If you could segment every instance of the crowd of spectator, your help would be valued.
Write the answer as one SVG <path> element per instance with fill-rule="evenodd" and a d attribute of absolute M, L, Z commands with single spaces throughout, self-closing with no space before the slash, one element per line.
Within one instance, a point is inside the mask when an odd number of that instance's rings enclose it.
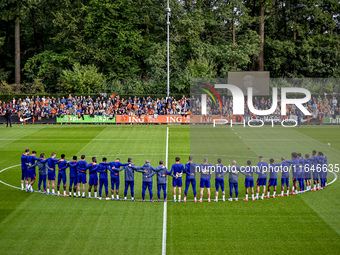
<path fill-rule="evenodd" d="M 187 115 L 192 114 L 197 115 L 201 115 L 201 103 L 199 98 L 193 96 L 189 98 L 183 96 L 178 100 L 172 97 L 166 98 L 136 97 L 122 98 L 118 95 L 114 95 L 109 96 L 102 94 L 96 98 L 70 95 L 66 98 L 61 98 L 32 96 L 25 99 L 18 99 L 14 98 L 9 102 L 0 102 L 0 114 L 4 115 L 8 108 L 12 110 L 12 114 L 21 117 L 34 117 L 38 119 L 67 115 L 77 115 L 81 117 L 84 115 L 103 115 L 111 117 L 115 115 L 126 115 L 131 116 L 152 115 L 156 114 L 161 115 Z M 331 116 L 339 114 L 339 105 L 336 96 L 318 96 L 313 98 L 305 105 L 313 115 L 312 118 L 317 118 L 327 116 Z M 209 97 L 207 99 L 207 113 L 210 115 L 221 115 L 227 118 L 232 116 L 233 108 L 233 102 L 232 97 L 223 97 L 221 98 L 222 106 L 219 100 L 215 101 Z M 254 97 L 253 102 L 255 108 L 261 110 L 271 109 L 272 101 L 270 97 Z M 294 115 L 298 114 L 298 110 L 295 105 L 287 105 L 287 115 Z M 281 101 L 278 97 L 278 104 L 273 115 L 281 115 Z M 244 108 L 246 115 L 252 115 L 245 100 Z"/>

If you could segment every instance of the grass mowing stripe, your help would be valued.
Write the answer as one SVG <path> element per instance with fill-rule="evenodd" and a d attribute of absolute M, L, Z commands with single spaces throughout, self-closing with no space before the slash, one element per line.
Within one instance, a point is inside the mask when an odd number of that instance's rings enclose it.
<path fill-rule="evenodd" d="M 163 227 L 162 244 L 162 255 L 165 255 L 166 253 L 166 240 L 167 222 L 167 200 L 165 203 L 164 201 L 163 219 Z M 169 131 L 169 127 L 167 127 L 166 142 L 166 168 L 168 168 L 168 145 Z M 167 190 L 167 187 L 166 188 Z"/>

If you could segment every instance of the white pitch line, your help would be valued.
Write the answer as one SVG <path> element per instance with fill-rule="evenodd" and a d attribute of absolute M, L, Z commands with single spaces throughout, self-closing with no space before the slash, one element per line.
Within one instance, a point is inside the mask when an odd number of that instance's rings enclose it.
<path fill-rule="evenodd" d="M 16 189 L 22 189 L 19 187 L 13 186 L 0 180 L 0 184 L 1 183 L 5 185 Z M 1 170 L 0 173 L 1 173 L 7 170 L 21 165 L 20 163 L 19 165 L 17 165 L 11 166 Z"/>
<path fill-rule="evenodd" d="M 162 244 L 162 255 L 166 255 L 166 240 L 167 222 L 167 202 L 164 203 L 163 218 L 163 227 Z M 166 145 L 166 160 L 165 158 L 166 164 L 167 169 L 168 167 L 168 145 L 169 131 L 169 127 L 167 127 Z M 167 189 L 167 184 L 166 186 L 166 191 Z"/>

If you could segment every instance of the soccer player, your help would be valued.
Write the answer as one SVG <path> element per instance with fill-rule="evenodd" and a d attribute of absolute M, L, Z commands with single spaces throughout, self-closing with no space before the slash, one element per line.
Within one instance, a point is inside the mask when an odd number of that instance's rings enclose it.
<path fill-rule="evenodd" d="M 21 183 L 21 190 L 24 190 L 24 183 L 26 183 L 26 190 L 28 186 L 28 171 L 27 169 L 28 165 L 27 158 L 28 160 L 28 155 L 30 150 L 27 148 L 26 147 L 24 154 L 21 155 L 21 168 L 22 172 Z"/>
<path fill-rule="evenodd" d="M 305 154 L 305 158 L 304 173 L 303 172 L 304 176 L 304 181 L 305 179 L 307 191 L 310 191 L 311 189 L 311 171 L 312 161 L 309 157 L 309 154 Z"/>
<path fill-rule="evenodd" d="M 284 157 L 281 157 L 281 163 L 276 164 L 276 166 L 281 166 L 281 170 L 282 174 L 281 179 L 281 194 L 277 196 L 282 197 L 284 196 L 284 192 L 285 186 L 286 184 L 287 191 L 286 196 L 289 196 L 289 170 L 290 164 L 286 162 Z"/>
<path fill-rule="evenodd" d="M 316 154 L 316 150 L 313 150 L 312 152 L 312 156 L 313 155 L 311 159 L 312 163 L 312 167 L 313 183 L 313 189 L 310 190 L 315 191 L 318 189 L 319 189 L 319 179 L 317 169 L 317 164 L 318 164 L 316 159 L 317 155 Z"/>
<path fill-rule="evenodd" d="M 195 169 L 197 165 L 194 163 L 193 162 L 193 157 L 191 156 L 189 156 L 189 161 L 185 166 L 184 172 L 186 175 L 185 189 L 184 194 L 184 198 L 183 202 L 187 202 L 186 201 L 188 190 L 191 183 L 193 191 L 194 198 L 194 202 L 197 202 L 197 197 L 196 182 L 195 173 Z"/>
<path fill-rule="evenodd" d="M 72 185 L 73 187 L 73 197 L 77 197 L 76 191 L 77 189 L 78 176 L 77 165 L 77 156 L 73 156 L 73 161 L 69 162 L 68 161 L 70 171 L 69 176 L 70 180 L 69 185 L 69 195 L 71 198 L 72 194 Z"/>
<path fill-rule="evenodd" d="M 221 158 L 217 159 L 217 164 L 215 167 L 215 190 L 216 188 L 215 195 L 215 202 L 218 202 L 219 188 L 221 185 L 222 195 L 222 200 L 225 201 L 225 193 L 224 182 L 224 178 L 223 178 L 226 173 L 226 172 L 222 163 L 221 164 L 222 160 L 220 159 Z"/>
<path fill-rule="evenodd" d="M 270 196 L 270 187 L 274 187 L 274 191 L 272 196 L 270 197 L 275 198 L 277 187 L 277 176 L 278 168 L 274 163 L 274 159 L 270 159 L 270 163 L 269 168 L 270 177 L 268 183 L 268 187 L 267 196 L 266 194 L 265 198 L 269 198 Z"/>
<path fill-rule="evenodd" d="M 240 170 L 240 167 L 237 166 L 237 162 L 234 160 L 232 163 L 232 167 L 231 165 L 228 169 L 229 177 L 229 188 L 230 194 L 229 192 L 230 197 L 228 200 L 228 201 L 232 201 L 233 191 L 235 188 L 235 196 L 234 200 L 237 201 L 238 201 L 238 178 Z"/>
<path fill-rule="evenodd" d="M 96 157 L 92 157 L 92 163 L 88 164 L 86 168 L 89 169 L 89 185 L 88 194 L 88 198 L 91 198 L 91 194 L 92 186 L 94 186 L 94 197 L 95 199 L 99 198 L 97 196 L 98 176 L 97 172 L 98 168 Z"/>
<path fill-rule="evenodd" d="M 305 159 L 303 158 L 301 153 L 298 153 L 299 164 L 298 173 L 298 180 L 300 189 L 299 193 L 304 193 L 305 189 L 304 180 L 304 171 Z"/>
<path fill-rule="evenodd" d="M 150 160 L 146 160 L 145 164 L 144 165 L 139 167 L 131 166 L 132 168 L 138 172 L 144 173 L 143 174 L 142 195 L 142 202 L 146 201 L 145 200 L 145 196 L 146 190 L 147 188 L 149 191 L 150 198 L 150 202 L 153 202 L 153 189 L 152 191 L 153 181 L 152 176 L 156 174 L 156 172 L 153 172 L 157 169 L 150 165 Z"/>
<path fill-rule="evenodd" d="M 109 165 L 107 163 L 106 165 L 107 159 L 105 156 L 102 160 L 103 163 L 100 163 L 98 168 L 99 176 L 99 198 L 101 201 L 102 195 L 102 189 L 103 185 L 104 185 L 106 197 L 106 200 L 110 200 L 109 196 L 108 195 L 108 170 L 110 171 L 111 169 Z"/>
<path fill-rule="evenodd" d="M 47 193 L 47 194 L 51 194 L 49 189 L 52 181 L 52 195 L 57 195 L 57 193 L 55 193 L 55 182 L 56 178 L 55 171 L 55 166 L 59 161 L 59 159 L 55 159 L 56 155 L 57 154 L 53 152 L 51 155 L 52 156 L 48 158 L 48 168 L 49 166 L 48 175 Z"/>
<path fill-rule="evenodd" d="M 293 179 L 293 185 L 291 193 L 291 195 L 297 195 L 298 193 L 297 187 L 298 177 L 299 168 L 298 170 L 299 161 L 300 162 L 298 158 L 298 154 L 295 152 L 294 152 L 291 154 L 292 160 L 288 161 L 285 162 L 289 163 L 292 167 Z"/>
<path fill-rule="evenodd" d="M 86 198 L 85 194 L 86 182 L 87 184 L 86 172 L 87 168 L 86 168 L 88 164 L 85 160 L 86 155 L 81 155 L 81 160 L 77 162 L 78 180 L 78 197 Z M 82 183 L 82 196 L 80 196 L 80 186 Z"/>
<path fill-rule="evenodd" d="M 254 199 L 259 199 L 259 194 L 260 186 L 262 186 L 262 193 L 261 200 L 263 200 L 266 189 L 267 176 L 267 172 L 269 167 L 267 162 L 264 162 L 263 157 L 264 156 L 259 156 L 259 162 L 255 173 L 258 174 L 257 184 L 256 191 L 256 198 Z"/>
<path fill-rule="evenodd" d="M 39 174 L 38 191 L 39 189 L 38 193 L 41 193 L 41 189 L 40 189 L 42 181 L 43 183 L 44 193 L 46 193 L 46 177 L 48 170 L 48 163 L 46 158 L 45 160 L 45 154 L 41 152 L 40 157 L 36 162 L 36 163 L 28 167 L 29 168 L 34 168 L 37 166 L 38 166 Z"/>
<path fill-rule="evenodd" d="M 253 174 L 255 170 L 255 167 L 251 166 L 251 161 L 249 160 L 247 161 L 247 165 L 245 168 L 241 168 L 241 173 L 245 174 L 246 177 L 245 178 L 246 198 L 242 200 L 247 201 L 248 201 L 249 191 L 249 187 L 251 188 L 252 200 L 253 201 L 255 200 L 254 193 L 254 183 Z"/>
<path fill-rule="evenodd" d="M 63 195 L 64 197 L 68 197 L 68 195 L 66 193 L 66 185 L 67 179 L 66 174 L 66 170 L 69 166 L 67 161 L 65 159 L 65 154 L 61 154 L 61 158 L 58 162 L 58 175 L 57 192 L 58 196 L 61 196 L 60 191 L 60 184 L 62 180 L 63 182 L 63 188 L 64 192 Z"/>
<path fill-rule="evenodd" d="M 163 193 L 164 201 L 165 203 L 167 200 L 167 175 L 171 175 L 171 173 L 164 165 L 162 160 L 159 161 L 159 166 L 154 170 L 157 174 L 157 190 L 158 202 L 160 201 L 161 193 L 161 189 L 163 189 Z"/>
<path fill-rule="evenodd" d="M 200 185 L 200 198 L 199 202 L 202 202 L 203 195 L 204 189 L 205 187 L 207 190 L 208 202 L 211 202 L 210 198 L 211 192 L 210 194 L 211 182 L 210 184 L 212 168 L 213 166 L 210 164 L 208 164 L 208 159 L 206 158 L 204 158 L 203 163 L 196 167 L 201 174 Z"/>
<path fill-rule="evenodd" d="M 131 201 L 135 201 L 134 196 L 134 172 L 135 170 L 130 166 L 134 166 L 134 164 L 132 162 L 132 158 L 128 158 L 128 164 L 130 165 L 123 166 L 120 168 L 115 170 L 119 171 L 124 170 L 125 178 L 125 182 L 124 197 L 124 201 L 127 201 L 127 195 L 128 189 L 130 186 L 131 197 Z"/>
<path fill-rule="evenodd" d="M 32 192 L 34 192 L 32 185 L 35 183 L 36 179 L 36 171 L 35 167 L 30 167 L 27 169 L 28 177 L 29 177 L 28 186 L 26 191 L 28 192 L 28 190 Z M 27 161 L 28 165 L 35 165 L 36 160 L 38 160 L 38 158 L 36 158 L 36 151 L 32 151 L 32 154 L 27 157 Z"/>
<path fill-rule="evenodd" d="M 321 188 L 318 189 L 318 190 L 326 188 L 325 187 L 326 182 L 327 164 L 327 158 L 325 157 L 324 156 L 322 152 L 318 152 L 317 160 L 318 164 L 318 166 L 317 171 L 318 171 L 321 184 Z"/>
<path fill-rule="evenodd" d="M 172 184 L 173 188 L 173 192 L 174 200 L 172 201 L 176 202 L 176 187 L 178 187 L 178 202 L 181 202 L 181 196 L 182 178 L 182 174 L 184 171 L 184 167 L 181 163 L 180 165 L 180 157 L 176 157 L 175 159 L 176 163 L 172 165 L 171 172 L 170 170 L 172 177 L 173 175 L 173 180 Z"/>
<path fill-rule="evenodd" d="M 114 166 L 115 171 L 111 171 L 110 177 L 111 175 L 111 188 L 112 200 L 114 200 L 114 188 L 116 185 L 116 196 L 117 200 L 120 200 L 119 195 L 119 190 L 120 182 L 119 173 L 118 169 L 122 166 L 126 166 L 130 164 L 128 163 L 122 164 L 119 158 L 118 158 L 113 162 L 111 162 L 109 163 L 112 170 Z"/>

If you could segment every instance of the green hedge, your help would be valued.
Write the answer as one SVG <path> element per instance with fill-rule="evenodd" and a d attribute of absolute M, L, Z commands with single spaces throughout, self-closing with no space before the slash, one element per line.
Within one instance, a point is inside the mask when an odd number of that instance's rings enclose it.
<path fill-rule="evenodd" d="M 35 96 L 39 95 L 39 97 L 44 97 L 42 96 L 49 97 L 61 98 L 64 96 L 66 99 L 68 96 L 68 94 L 34 94 L 36 95 L 28 94 L 2 94 L 4 95 L 0 95 L 0 101 L 5 102 L 3 101 L 8 102 L 12 100 L 13 98 L 20 99 L 25 99 L 28 95 L 31 99 L 32 96 L 37 97 Z M 146 95 L 148 94 L 133 95 L 123 94 L 119 97 L 126 99 L 130 97 L 132 97 L 131 98 L 135 96 L 140 97 L 146 97 L 150 96 L 153 98 L 159 98 L 166 97 L 166 94 L 152 94 Z M 100 95 L 98 94 L 90 94 L 80 95 L 74 94 L 71 96 L 87 96 L 85 97 L 91 96 L 92 98 L 96 98 Z M 183 95 L 184 94 L 169 94 L 172 96 L 176 98 L 176 99 L 180 99 Z M 107 94 L 108 98 L 111 94 Z"/>

